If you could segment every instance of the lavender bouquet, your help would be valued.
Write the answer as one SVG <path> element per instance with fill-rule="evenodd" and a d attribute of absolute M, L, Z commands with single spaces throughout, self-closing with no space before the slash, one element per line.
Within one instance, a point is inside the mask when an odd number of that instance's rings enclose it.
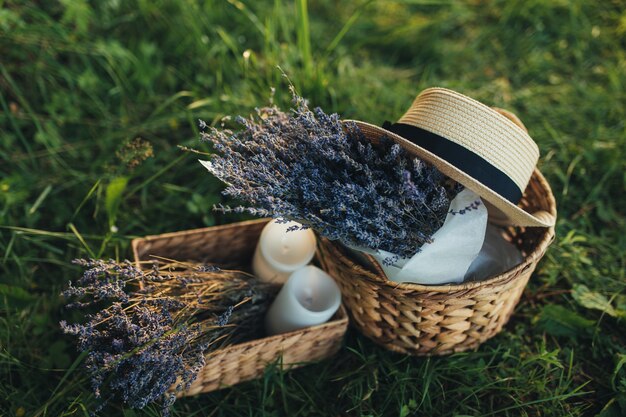
<path fill-rule="evenodd" d="M 209 127 L 201 121 L 202 138 L 212 144 L 216 152 L 209 161 L 201 161 L 210 172 L 228 185 L 223 194 L 242 200 L 246 205 L 233 208 L 221 206 L 215 208 L 224 211 L 246 212 L 256 215 L 294 220 L 314 229 L 321 235 L 332 240 L 339 240 L 347 245 L 386 251 L 404 257 L 411 257 L 442 226 L 451 200 L 461 188 L 446 179 L 437 169 L 409 155 L 403 148 L 384 137 L 379 146 L 373 146 L 354 123 L 343 123 L 337 114 L 328 115 L 319 108 L 310 110 L 305 100 L 294 94 L 294 107 L 288 114 L 275 107 L 257 109 L 256 115 L 247 118 L 237 117 L 237 121 L 243 128 L 237 132 Z"/>
<path fill-rule="evenodd" d="M 220 270 L 212 266 L 173 262 L 162 265 L 155 263 L 152 269 L 145 271 L 140 270 L 127 261 L 121 263 L 99 260 L 76 260 L 75 263 L 87 268 L 82 277 L 68 287 L 63 294 L 70 302 L 68 308 L 92 309 L 85 323 L 60 322 L 63 332 L 77 337 L 78 350 L 87 352 L 85 365 L 90 377 L 95 396 L 100 399 L 99 409 L 112 399 L 121 400 L 133 408 L 142 408 L 153 401 L 160 401 L 165 415 L 176 398 L 175 392 L 188 388 L 204 365 L 205 354 L 226 344 L 256 337 L 263 327 L 261 320 L 277 290 L 274 286 L 261 282 L 245 272 Z"/>

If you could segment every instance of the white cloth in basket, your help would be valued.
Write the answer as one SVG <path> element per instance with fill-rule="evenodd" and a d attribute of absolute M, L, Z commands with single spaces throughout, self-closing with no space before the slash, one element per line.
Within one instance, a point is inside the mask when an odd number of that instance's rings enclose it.
<path fill-rule="evenodd" d="M 408 282 L 431 285 L 462 282 L 470 266 L 481 250 L 484 240 L 488 216 L 487 209 L 478 195 L 469 189 L 465 188 L 451 201 L 449 211 L 441 228 L 432 237 L 434 242 L 424 244 L 418 252 L 411 258 L 401 258 L 391 253 L 381 250 L 375 251 L 370 249 L 356 248 L 373 256 L 380 263 L 389 280 L 400 282 Z"/>

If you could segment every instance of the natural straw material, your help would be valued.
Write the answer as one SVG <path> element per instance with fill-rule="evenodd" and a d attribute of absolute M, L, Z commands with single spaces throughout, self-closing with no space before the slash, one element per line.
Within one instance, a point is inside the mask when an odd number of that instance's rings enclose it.
<path fill-rule="evenodd" d="M 337 352 L 341 346 L 348 322 L 346 310 L 341 307 L 334 317 L 327 323 L 300 330 L 232 345 L 209 353 L 206 358 L 206 363 L 189 389 L 178 396 L 187 396 L 211 391 L 245 381 L 261 377 L 267 363 L 278 363 L 286 370 L 326 358 Z M 262 219 L 221 226 L 150 236 L 133 240 L 132 245 L 135 261 L 139 267 L 141 262 L 159 257 L 184 261 L 203 262 L 226 266 L 227 268 L 248 270 L 260 234 L 268 219 Z"/>
<path fill-rule="evenodd" d="M 428 88 L 418 95 L 408 110 L 396 123 L 380 127 L 365 122 L 355 121 L 363 133 L 375 144 L 384 135 L 402 146 L 412 154 L 433 165 L 444 174 L 467 187 L 482 197 L 489 209 L 491 220 L 500 224 L 524 226 L 549 227 L 554 225 L 555 217 L 545 210 L 525 211 L 516 204 L 528 184 L 539 157 L 539 149 L 517 117 L 508 112 L 491 108 L 471 98 L 451 90 L 440 88 Z"/>
<path fill-rule="evenodd" d="M 390 350 L 413 355 L 442 355 L 474 348 L 499 332 L 510 317 L 522 294 L 526 284 L 554 237 L 554 227 L 510 227 L 503 231 L 505 237 L 520 249 L 524 257 L 523 263 L 502 274 L 483 281 L 467 282 L 462 284 L 430 286 L 389 281 L 377 262 L 370 255 L 356 256 L 354 252 L 338 243 L 322 238 L 319 243 L 319 257 L 322 267 L 337 280 L 354 326 L 372 340 Z M 520 203 L 521 208 L 529 212 L 544 211 L 556 219 L 556 204 L 549 185 L 539 171 L 535 169 Z"/>

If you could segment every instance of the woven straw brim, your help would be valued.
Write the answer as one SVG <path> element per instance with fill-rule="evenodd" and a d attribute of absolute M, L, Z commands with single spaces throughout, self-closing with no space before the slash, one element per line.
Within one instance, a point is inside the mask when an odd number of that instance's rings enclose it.
<path fill-rule="evenodd" d="M 555 215 L 546 211 L 541 210 L 531 213 L 525 211 L 480 182 L 476 180 L 443 159 L 429 151 L 394 133 L 380 127 L 364 122 L 353 120 L 349 120 L 345 122 L 354 122 L 369 141 L 376 145 L 382 137 L 387 137 L 400 145 L 412 155 L 435 166 L 440 172 L 475 192 L 482 197 L 490 211 L 490 221 L 495 224 L 534 227 L 549 227 L 555 224 Z"/>
<path fill-rule="evenodd" d="M 404 115 L 399 119 L 398 123 L 418 127 L 455 143 L 475 154 L 511 179 L 521 192 L 525 189 L 539 158 L 539 148 L 518 118 L 510 119 L 510 113 L 503 114 L 476 100 L 452 90 L 436 87 L 426 89 L 419 94 Z"/>

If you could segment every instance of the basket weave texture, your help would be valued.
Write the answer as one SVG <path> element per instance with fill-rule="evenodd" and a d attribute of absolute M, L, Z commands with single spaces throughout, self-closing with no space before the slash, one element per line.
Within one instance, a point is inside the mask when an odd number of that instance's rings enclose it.
<path fill-rule="evenodd" d="M 324 324 L 286 333 L 232 345 L 209 353 L 206 357 L 205 365 L 189 388 L 178 396 L 188 396 L 208 392 L 245 381 L 261 377 L 268 363 L 278 363 L 284 369 L 289 369 L 326 358 L 337 352 L 341 347 L 348 322 L 347 314 L 343 305 L 332 319 Z M 151 260 L 152 255 L 176 260 L 214 263 L 228 268 L 248 270 L 260 234 L 268 219 L 262 219 L 220 226 L 165 234 L 134 239 L 132 245 L 135 261 L 139 266 L 141 261 Z"/>
<path fill-rule="evenodd" d="M 505 237 L 520 249 L 525 261 L 512 269 L 492 278 L 482 281 L 451 285 L 428 286 L 410 283 L 399 283 L 388 280 L 380 265 L 369 255 L 360 256 L 358 261 L 351 250 L 338 243 L 319 238 L 318 255 L 321 265 L 338 283 L 341 289 L 344 303 L 351 317 L 353 325 L 366 336 L 378 344 L 390 350 L 410 355 L 443 355 L 471 349 L 497 334 L 508 321 L 518 302 L 529 279 L 546 250 L 555 237 L 555 228 L 510 228 L 503 231 Z M 556 217 L 556 203 L 549 185 L 539 170 L 535 169 L 519 205 L 530 213 L 543 210 Z M 522 128 L 526 128 L 517 116 L 503 109 L 493 108 Z"/>
<path fill-rule="evenodd" d="M 390 350 L 411 355 L 442 355 L 471 349 L 498 333 L 509 319 L 527 283 L 537 264 L 554 238 L 554 227 L 548 228 L 508 228 L 504 235 L 522 251 L 525 260 L 513 269 L 487 280 L 460 284 L 431 286 L 408 283 L 399 283 L 388 280 L 379 265 L 371 256 L 363 254 L 364 261 L 356 261 L 351 250 L 336 242 L 320 238 L 318 255 L 322 266 L 338 283 L 341 289 L 344 303 L 350 314 L 352 324 L 368 338 Z M 545 178 L 536 169 L 520 206 L 546 210 L 556 216 L 555 202 Z"/>

